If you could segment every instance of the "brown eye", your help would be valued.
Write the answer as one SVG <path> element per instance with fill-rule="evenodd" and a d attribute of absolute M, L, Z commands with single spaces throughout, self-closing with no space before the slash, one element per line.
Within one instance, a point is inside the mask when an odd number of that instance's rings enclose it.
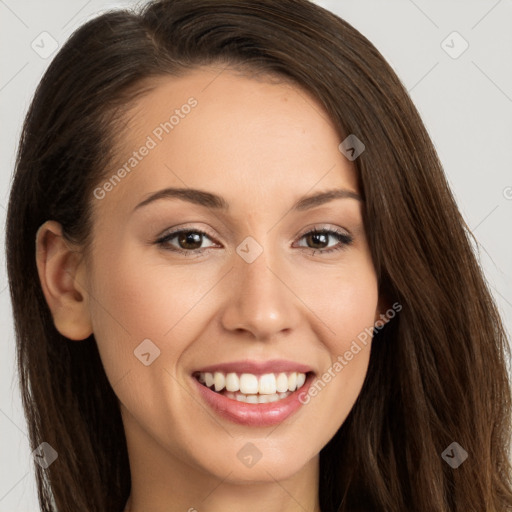
<path fill-rule="evenodd" d="M 324 248 L 326 244 L 328 244 L 329 240 L 329 236 L 324 233 L 313 232 L 305 236 L 308 243 L 309 247 L 316 249 L 320 249 Z"/>
<path fill-rule="evenodd" d="M 179 243 L 180 248 L 184 249 L 193 250 L 200 248 L 202 241 L 202 234 L 198 232 L 188 231 L 190 232 L 182 232 L 177 235 L 178 245 Z"/>
<path fill-rule="evenodd" d="M 338 250 L 344 249 L 353 242 L 353 237 L 344 232 L 330 229 L 317 230 L 316 228 L 302 235 L 301 240 L 306 240 L 306 246 L 302 245 L 298 246 L 308 250 L 317 251 L 321 253 L 327 253 Z M 328 245 L 331 239 L 337 240 L 339 244 L 329 247 Z"/>
<path fill-rule="evenodd" d="M 167 234 L 154 242 L 158 245 L 167 250 L 184 254 L 189 255 L 200 253 L 216 245 L 213 243 L 205 247 L 201 247 L 204 243 L 206 239 L 211 240 L 211 237 L 206 233 L 200 230 L 182 229 Z"/>

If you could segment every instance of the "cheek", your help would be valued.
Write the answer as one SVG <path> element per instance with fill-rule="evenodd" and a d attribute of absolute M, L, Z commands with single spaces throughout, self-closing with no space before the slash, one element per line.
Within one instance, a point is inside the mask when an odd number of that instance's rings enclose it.
<path fill-rule="evenodd" d="M 343 353 L 350 345 L 351 341 L 374 324 L 378 300 L 378 284 L 371 260 L 362 259 L 358 264 L 341 265 L 337 268 L 319 272 L 315 275 L 309 273 L 308 279 L 296 284 L 297 295 L 306 305 L 316 319 L 311 325 L 316 325 L 321 328 L 316 334 L 327 346 L 331 355 Z"/>
<path fill-rule="evenodd" d="M 315 383 L 310 389 L 310 393 L 304 397 L 304 402 L 310 402 L 315 414 L 335 431 L 341 424 L 349 413 L 359 394 L 367 372 L 370 354 L 372 334 L 378 301 L 378 285 L 373 268 L 368 259 L 364 264 L 338 269 L 336 276 L 332 275 L 327 280 L 309 282 L 309 287 L 303 287 L 304 301 L 319 320 L 316 325 L 321 326 L 316 334 L 323 344 L 328 353 L 330 360 L 322 370 Z"/>
<path fill-rule="evenodd" d="M 95 333 L 102 333 L 105 326 L 109 326 L 115 332 L 121 333 L 121 338 L 129 337 L 133 340 L 148 338 L 162 339 L 205 293 L 201 291 L 205 286 L 200 284 L 189 270 L 173 270 L 163 263 L 148 263 L 133 249 L 118 253 L 115 266 L 97 264 L 93 279 L 93 287 L 95 298 L 91 304 L 93 316 L 96 320 Z"/>
<path fill-rule="evenodd" d="M 160 362 L 155 356 L 164 354 L 167 360 L 173 360 L 179 353 L 182 348 L 175 344 L 164 344 L 172 334 L 166 335 L 185 313 L 183 305 L 192 301 L 185 296 L 187 289 L 176 279 L 166 278 L 165 268 L 147 266 L 139 256 L 133 251 L 120 251 L 116 254 L 110 251 L 108 261 L 98 255 L 91 276 L 91 294 L 90 309 L 94 334 L 105 370 L 112 385 L 130 370 L 131 378 L 141 378 L 148 372 L 146 366 L 141 363 L 141 354 L 149 351 L 151 359 Z"/>
<path fill-rule="evenodd" d="M 171 403 L 178 403 L 180 386 L 170 386 L 174 382 L 175 368 L 193 336 L 187 314 L 200 297 L 197 289 L 186 277 L 187 272 L 171 272 L 168 267 L 146 263 L 133 249 L 124 253 L 126 257 L 120 253 L 109 261 L 116 261 L 116 265 L 109 267 L 106 262 L 101 264 L 99 258 L 91 281 L 94 297 L 90 305 L 93 322 L 93 331 L 106 375 L 120 402 L 141 419 L 170 412 L 159 401 L 164 387 Z"/>
<path fill-rule="evenodd" d="M 163 261 L 155 262 L 156 258 L 150 258 L 142 251 L 137 251 L 133 246 L 121 250 L 122 242 L 104 245 L 103 253 L 96 255 L 95 265 L 90 274 L 90 286 L 92 298 L 90 305 L 94 334 L 105 370 L 112 386 L 123 377 L 123 387 L 129 382 L 138 382 L 137 388 L 150 388 L 157 372 L 163 368 L 174 374 L 180 358 L 197 335 L 197 329 L 201 328 L 200 319 L 205 317 L 204 307 L 205 297 L 214 285 L 218 277 L 205 267 L 200 271 L 185 267 L 173 267 Z M 150 373 L 142 355 L 149 352 Z M 114 246 L 118 248 L 116 253 L 112 250 Z M 109 254 L 108 259 L 100 254 Z M 129 377 L 124 379 L 129 371 Z"/>

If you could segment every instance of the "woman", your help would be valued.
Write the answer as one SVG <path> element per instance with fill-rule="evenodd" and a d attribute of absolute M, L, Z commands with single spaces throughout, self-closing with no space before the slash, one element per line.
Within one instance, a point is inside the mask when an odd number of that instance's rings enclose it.
<path fill-rule="evenodd" d="M 9 206 L 7 225 L 8 272 L 17 335 L 20 382 L 33 447 L 44 461 L 36 466 L 41 508 L 46 511 L 238 510 L 255 511 L 406 511 L 507 510 L 512 504 L 509 456 L 510 428 L 510 386 L 505 362 L 508 346 L 504 329 L 469 242 L 471 234 L 458 210 L 429 136 L 399 79 L 371 43 L 343 20 L 305 0 L 259 1 L 162 0 L 150 3 L 138 13 L 119 11 L 104 14 L 80 27 L 58 54 L 42 79 L 25 121 Z"/>

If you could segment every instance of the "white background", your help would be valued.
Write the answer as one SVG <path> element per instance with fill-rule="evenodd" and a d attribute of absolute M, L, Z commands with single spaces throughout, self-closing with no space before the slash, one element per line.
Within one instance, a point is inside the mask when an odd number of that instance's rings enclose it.
<path fill-rule="evenodd" d="M 398 74 L 420 112 L 443 163 L 447 177 L 466 221 L 478 240 L 481 263 L 505 322 L 508 333 L 512 332 L 512 32 L 512 0 L 330 0 L 317 0 L 319 4 L 330 9 L 350 23 L 374 43 Z M 48 0 L 41 2 L 34 0 L 0 0 L 0 115 L 2 119 L 0 189 L 0 219 L 3 235 L 10 183 L 21 124 L 36 85 L 54 54 L 44 59 L 30 47 L 45 30 L 61 45 L 75 29 L 88 19 L 110 8 L 137 5 L 129 0 L 113 2 L 97 0 Z M 2 329 L 0 367 L 0 512 L 26 512 L 38 509 L 33 467 L 15 372 L 15 345 L 5 266 L 4 239 L 2 235 L 0 251 L 0 318 Z M 440 45 L 455 30 L 469 43 L 468 49 L 454 60 Z M 452 36 L 447 41 L 454 51 L 459 50 L 461 41 Z"/>

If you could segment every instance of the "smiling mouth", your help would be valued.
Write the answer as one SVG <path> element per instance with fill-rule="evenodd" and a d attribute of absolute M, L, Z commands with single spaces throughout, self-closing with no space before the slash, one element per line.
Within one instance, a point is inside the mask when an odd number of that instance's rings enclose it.
<path fill-rule="evenodd" d="M 221 394 L 227 398 L 241 402 L 256 404 L 275 402 L 285 399 L 293 393 L 304 386 L 308 376 L 311 372 L 304 373 L 298 372 L 289 372 L 269 373 L 258 375 L 249 373 L 201 372 L 195 372 L 193 375 L 202 385 L 219 394 Z"/>

